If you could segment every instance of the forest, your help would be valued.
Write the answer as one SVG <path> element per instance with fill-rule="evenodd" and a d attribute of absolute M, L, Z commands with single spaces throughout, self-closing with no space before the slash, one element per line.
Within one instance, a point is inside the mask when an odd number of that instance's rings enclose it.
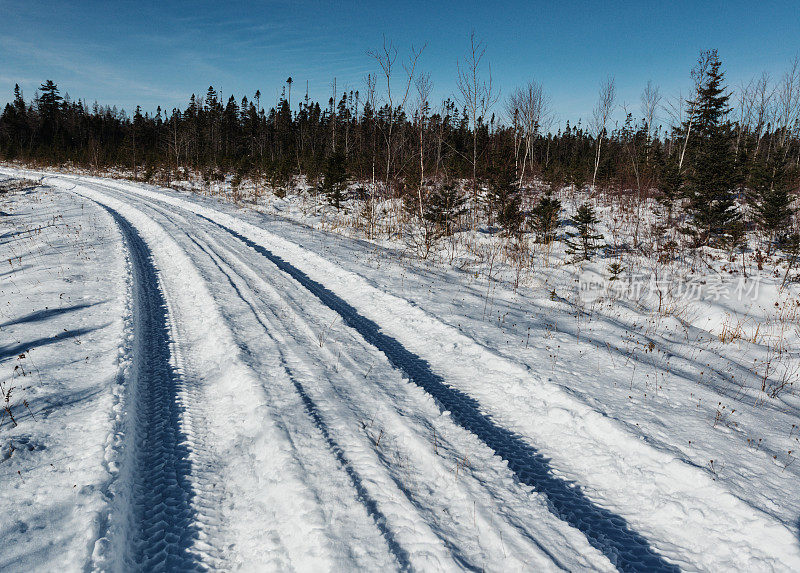
<path fill-rule="evenodd" d="M 144 111 L 138 106 L 131 115 L 116 108 L 72 100 L 51 79 L 44 82 L 29 102 L 18 87 L 0 117 L 0 159 L 42 166 L 77 166 L 97 172 L 120 168 L 137 180 L 167 185 L 195 174 L 207 182 L 229 178 L 234 186 L 254 180 L 278 195 L 299 187 L 323 194 L 339 209 L 344 199 L 401 199 L 408 216 L 430 224 L 432 235 L 450 235 L 457 224 L 476 225 L 479 219 L 511 236 L 534 231 L 538 242 L 551 240 L 560 205 L 550 192 L 564 188 L 658 202 L 665 225 L 678 225 L 693 246 L 740 244 L 750 231 L 760 234 L 768 251 L 777 246 L 798 249 L 794 205 L 800 162 L 800 61 L 796 57 L 779 79 L 764 73 L 738 88 L 727 85 L 723 64 L 715 50 L 703 51 L 689 74 L 692 91 L 669 99 L 649 81 L 636 108 L 618 102 L 613 76 L 602 82 L 590 120 L 558 125 L 546 87 L 534 80 L 503 95 L 492 82 L 484 46 L 473 37 L 469 52 L 459 63 L 456 94 L 438 104 L 431 101 L 433 79 L 417 69 L 421 50 L 412 49 L 404 61 L 390 42 L 370 54 L 380 73 L 367 75 L 362 89 L 337 93 L 334 80 L 329 101 L 292 100 L 293 78 L 287 78 L 277 105 L 266 109 L 259 90 L 251 96 L 221 98 L 212 85 L 203 96 L 191 95 L 185 109 Z M 583 215 L 589 223 L 583 234 L 589 234 L 593 215 L 590 208 Z"/>

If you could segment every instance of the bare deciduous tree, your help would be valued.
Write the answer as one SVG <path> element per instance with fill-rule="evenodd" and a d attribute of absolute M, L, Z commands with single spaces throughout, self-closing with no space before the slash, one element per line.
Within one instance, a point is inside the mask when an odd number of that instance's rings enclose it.
<path fill-rule="evenodd" d="M 458 98 L 461 104 L 468 114 L 472 127 L 473 144 L 472 165 L 473 203 L 477 205 L 477 179 L 476 175 L 478 123 L 487 115 L 499 98 L 499 92 L 495 92 L 492 81 L 491 66 L 487 64 L 488 72 L 488 78 L 483 77 L 481 63 L 485 54 L 485 48 L 482 42 L 476 40 L 474 30 L 470 36 L 470 48 L 463 63 L 457 62 L 457 82 Z"/>
<path fill-rule="evenodd" d="M 420 180 L 418 191 L 419 209 L 420 218 L 423 219 L 423 200 L 422 191 L 424 184 L 424 133 L 428 114 L 430 110 L 430 98 L 433 88 L 433 84 L 429 74 L 420 74 L 415 81 L 415 85 L 417 93 L 415 117 L 418 123 L 419 147 L 419 158 Z"/>
<path fill-rule="evenodd" d="M 392 159 L 393 132 L 396 114 L 404 109 L 408 99 L 414 76 L 416 65 L 425 47 L 417 50 L 412 45 L 408 61 L 402 66 L 406 74 L 405 85 L 400 92 L 400 97 L 395 97 L 397 93 L 392 91 L 392 79 L 398 54 L 398 50 L 394 47 L 393 43 L 384 37 L 382 48 L 378 50 L 371 50 L 367 53 L 376 60 L 386 80 L 386 100 L 388 107 L 388 125 L 384 135 L 387 149 L 386 168 L 386 186 L 389 188 Z"/>
<path fill-rule="evenodd" d="M 742 84 L 736 95 L 737 108 L 738 116 L 736 134 L 736 143 L 735 147 L 737 156 L 742 138 L 744 133 L 752 128 L 753 118 L 753 111 L 755 106 L 754 81 L 752 78 L 747 85 Z"/>
<path fill-rule="evenodd" d="M 757 140 L 756 153 L 757 153 L 767 124 L 771 123 L 772 105 L 775 92 L 775 88 L 771 86 L 771 80 L 770 75 L 764 71 L 755 84 L 755 129 Z"/>
<path fill-rule="evenodd" d="M 519 185 L 521 189 L 524 176 L 526 163 L 529 157 L 533 165 L 532 149 L 536 138 L 543 130 L 548 129 L 552 122 L 552 112 L 550 108 L 550 99 L 544 92 L 542 84 L 532 81 L 524 86 L 516 89 L 509 97 L 507 104 L 507 111 L 521 130 L 525 148 L 524 154 L 521 164 L 519 180 Z"/>
<path fill-rule="evenodd" d="M 780 141 L 780 145 L 788 152 L 788 146 L 784 145 L 791 134 L 791 130 L 797 127 L 796 125 L 800 118 L 800 56 L 796 56 L 791 63 L 789 69 L 783 76 L 778 88 L 776 106 L 776 119 L 777 127 L 783 130 Z"/>
<path fill-rule="evenodd" d="M 366 228 L 368 237 L 374 237 L 375 209 L 376 177 L 376 165 L 377 145 L 375 129 L 370 129 L 371 169 L 371 191 L 368 197 L 365 205 L 364 214 L 367 220 Z M 370 108 L 372 115 L 376 114 L 376 76 L 369 73 L 365 79 L 366 89 L 366 100 L 365 104 Z"/>
<path fill-rule="evenodd" d="M 596 178 L 600 162 L 602 142 L 606 132 L 607 126 L 614 108 L 614 104 L 616 96 L 615 83 L 613 76 L 609 76 L 606 80 L 601 83 L 599 94 L 598 103 L 593 113 L 593 128 L 596 135 L 596 149 L 592 182 L 592 189 L 595 189 Z"/>
<path fill-rule="evenodd" d="M 661 104 L 662 96 L 659 87 L 649 79 L 640 97 L 641 105 L 640 110 L 643 118 L 647 125 L 647 132 L 648 140 L 651 140 L 655 132 L 655 124 L 657 120 L 657 112 Z"/>
<path fill-rule="evenodd" d="M 741 87 L 736 96 L 738 113 L 736 146 L 735 147 L 737 156 L 744 133 L 751 133 L 756 136 L 756 147 L 754 153 L 758 154 L 765 127 L 772 121 L 771 116 L 773 112 L 773 104 L 775 88 L 771 86 L 771 78 L 767 72 L 763 72 L 758 78 L 751 79 L 748 84 Z"/>
<path fill-rule="evenodd" d="M 376 114 L 376 75 L 368 74 L 365 80 L 366 88 L 366 105 L 368 105 L 372 114 Z M 372 130 L 371 153 L 372 159 L 371 163 L 372 171 L 372 191 L 374 195 L 376 185 L 376 144 L 374 130 Z"/>

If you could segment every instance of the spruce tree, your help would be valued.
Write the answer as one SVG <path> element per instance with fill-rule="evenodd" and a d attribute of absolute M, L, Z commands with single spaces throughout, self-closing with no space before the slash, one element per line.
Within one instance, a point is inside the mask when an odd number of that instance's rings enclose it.
<path fill-rule="evenodd" d="M 694 127 L 691 136 L 691 167 L 687 173 L 686 192 L 689 200 L 688 211 L 692 218 L 690 231 L 695 237 L 697 246 L 706 245 L 713 238 L 718 238 L 727 233 L 740 216 L 735 207 L 733 188 L 735 176 L 735 168 L 730 125 L 725 119 L 730 111 L 728 104 L 730 96 L 724 83 L 724 75 L 716 50 L 701 54 L 699 69 L 699 82 L 696 101 L 690 102 L 694 109 Z"/>
<path fill-rule="evenodd" d="M 26 106 L 25 102 L 23 98 L 22 91 L 19 85 L 15 83 L 14 94 L 14 100 L 13 105 L 16 112 L 20 114 L 24 114 L 26 110 Z"/>
<path fill-rule="evenodd" d="M 603 246 L 596 242 L 604 237 L 600 234 L 596 233 L 596 228 L 598 221 L 593 208 L 587 203 L 583 203 L 578 209 L 574 216 L 570 218 L 570 222 L 577 229 L 573 232 L 568 232 L 565 241 L 567 248 L 566 250 L 567 254 L 571 254 L 579 255 L 578 261 L 585 260 L 589 260 L 593 251 Z"/>
<path fill-rule="evenodd" d="M 771 250 L 773 243 L 786 229 L 792 216 L 792 210 L 791 206 L 793 199 L 790 193 L 791 179 L 790 167 L 782 150 L 775 149 L 770 152 L 767 158 L 759 158 L 751 166 L 749 175 L 750 191 L 748 195 L 758 226 L 769 237 L 768 254 Z"/>
<path fill-rule="evenodd" d="M 28 132 L 26 119 L 27 111 L 26 105 L 22 96 L 22 92 L 18 84 L 15 84 L 13 104 L 9 103 L 5 106 L 2 116 L 0 116 L 0 153 L 5 146 L 5 153 L 6 157 L 11 159 L 15 158 L 22 148 Z M 3 139 L 6 139 L 6 145 L 3 145 Z"/>
<path fill-rule="evenodd" d="M 560 201 L 552 196 L 552 192 L 548 189 L 546 193 L 542 196 L 532 211 L 532 216 L 531 223 L 536 235 L 536 241 L 543 243 L 548 244 L 556 238 L 556 231 L 558 227 L 561 205 Z"/>
<path fill-rule="evenodd" d="M 453 183 L 447 183 L 445 184 L 437 185 L 429 195 L 423 211 L 423 216 L 425 220 L 435 225 L 441 235 L 447 236 L 452 235 L 456 221 L 466 212 L 465 204 L 467 198 L 461 193 Z"/>
<path fill-rule="evenodd" d="M 344 197 L 344 190 L 346 189 L 348 180 L 346 164 L 346 159 L 343 152 L 333 152 L 326 160 L 323 171 L 323 180 L 320 185 L 320 191 L 326 195 L 330 204 L 331 204 L 339 211 L 341 202 Z"/>
<path fill-rule="evenodd" d="M 665 157 L 659 156 L 657 163 L 660 179 L 659 191 L 661 192 L 657 199 L 667 210 L 667 224 L 671 223 L 676 201 L 680 198 L 681 194 L 682 177 L 678 168 L 678 159 L 673 155 L 669 155 Z"/>
<path fill-rule="evenodd" d="M 796 232 L 787 235 L 782 238 L 782 246 L 787 258 L 787 268 L 780 288 L 783 288 L 789 277 L 791 271 L 800 256 L 800 234 Z"/>
<path fill-rule="evenodd" d="M 63 99 L 56 84 L 51 80 L 47 80 L 45 83 L 41 84 L 40 89 L 41 94 L 39 97 L 39 110 L 45 118 L 53 119 L 58 115 L 60 103 Z"/>
<path fill-rule="evenodd" d="M 51 80 L 47 80 L 40 88 L 41 94 L 38 101 L 38 106 L 41 122 L 41 131 L 43 143 L 50 147 L 50 153 L 57 152 L 57 147 L 56 137 L 58 130 L 60 114 L 60 106 L 63 99 L 60 95 L 57 85 Z"/>
<path fill-rule="evenodd" d="M 494 157 L 487 176 L 488 188 L 487 198 L 490 218 L 493 214 L 497 221 L 504 229 L 507 235 L 519 235 L 522 226 L 523 216 L 521 209 L 521 200 L 519 188 L 517 184 L 517 175 L 512 152 L 505 152 L 501 149 Z"/>
<path fill-rule="evenodd" d="M 290 186 L 292 178 L 291 164 L 287 161 L 275 161 L 270 166 L 267 172 L 267 178 L 273 193 L 280 198 L 285 197 Z M 339 191 L 339 202 L 343 197 L 342 191 L 346 186 L 347 177 L 345 177 L 344 185 Z M 335 200 L 336 191 L 333 190 L 333 195 L 326 192 L 327 198 Z M 337 208 L 339 208 L 338 203 L 334 203 Z"/>

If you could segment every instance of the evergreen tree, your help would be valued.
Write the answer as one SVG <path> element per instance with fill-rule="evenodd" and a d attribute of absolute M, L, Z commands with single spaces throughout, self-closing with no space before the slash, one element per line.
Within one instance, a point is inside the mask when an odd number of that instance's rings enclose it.
<path fill-rule="evenodd" d="M 570 218 L 570 222 L 577 230 L 573 232 L 568 232 L 565 241 L 567 247 L 566 252 L 569 254 L 575 254 L 581 256 L 577 260 L 589 260 L 593 251 L 602 247 L 596 242 L 604 237 L 600 234 L 597 234 L 595 229 L 598 223 L 594 210 L 588 203 L 584 203 L 578 209 L 575 215 Z"/>
<path fill-rule="evenodd" d="M 686 190 L 689 201 L 688 210 L 692 217 L 690 232 L 694 235 L 698 246 L 707 244 L 712 237 L 719 237 L 725 234 L 739 217 L 735 207 L 733 190 L 735 175 L 735 168 L 730 125 L 725 119 L 730 111 L 728 104 L 729 96 L 723 83 L 724 78 L 717 52 L 713 50 L 702 54 L 700 60 L 701 75 L 696 100 L 689 103 L 694 106 L 695 121 L 691 150 L 691 164 L 686 183 Z"/>
<path fill-rule="evenodd" d="M 339 211 L 341 202 L 344 197 L 344 192 L 347 186 L 348 178 L 345 154 L 341 152 L 333 152 L 326 160 L 323 172 L 323 180 L 320 185 L 320 189 L 327 197 L 329 202 Z"/>
<path fill-rule="evenodd" d="M 265 175 L 278 193 L 295 176 L 300 176 L 316 188 L 323 176 L 333 145 L 332 126 L 336 122 L 335 149 L 345 152 L 345 173 L 364 184 L 373 199 L 380 194 L 400 196 L 398 186 L 403 181 L 414 181 L 414 196 L 418 181 L 435 188 L 446 176 L 462 181 L 472 176 L 471 152 L 475 128 L 479 149 L 494 150 L 495 155 L 478 156 L 478 172 L 485 180 L 491 222 L 501 224 L 505 232 L 514 233 L 520 212 L 510 164 L 520 143 L 518 131 L 487 119 L 474 125 L 451 100 L 426 116 L 424 123 L 407 116 L 401 106 L 393 110 L 376 102 L 374 93 L 360 104 L 357 93 L 337 94 L 332 110 L 306 97 L 291 109 L 288 88 L 274 109 L 263 110 L 260 97 L 223 98 L 213 87 L 164 117 L 131 107 L 131 117 L 116 108 L 69 101 L 52 81 L 44 82 L 33 102 L 25 102 L 19 88 L 8 94 L 9 104 L 0 107 L 0 158 L 51 164 L 66 162 L 95 169 L 124 166 L 150 175 L 188 177 L 195 172 L 219 179 L 234 172 L 252 180 L 258 193 Z M 604 135 L 603 152 L 597 175 L 598 181 L 613 181 L 632 188 L 635 176 L 640 199 L 645 199 L 656 177 L 668 211 L 685 193 L 693 199 L 688 220 L 698 232 L 699 241 L 724 239 L 729 245 L 734 222 L 716 224 L 714 214 L 733 215 L 731 189 L 752 186 L 751 204 L 755 222 L 774 238 L 783 235 L 788 205 L 784 191 L 793 196 L 793 174 L 784 179 L 778 159 L 787 159 L 790 166 L 796 164 L 800 145 L 794 124 L 777 126 L 766 123 L 755 131 L 738 125 L 738 166 L 735 175 L 721 185 L 714 169 L 700 168 L 720 148 L 725 159 L 725 146 L 712 146 L 713 141 L 731 140 L 725 118 L 702 119 L 719 107 L 709 100 L 726 98 L 723 92 L 709 94 L 709 85 L 714 83 L 710 56 L 698 83 L 706 97 L 691 98 L 691 130 L 676 130 L 650 139 L 647 130 L 632 121 Z M 579 188 L 591 177 L 597 142 L 579 123 L 531 140 L 527 160 L 532 170 L 557 188 L 574 183 Z M 549 241 L 557 220 L 555 200 L 548 196 L 533 211 L 530 222 L 539 240 Z M 450 232 L 457 217 L 432 215 Z M 383 145 L 390 120 L 394 131 L 391 146 Z M 329 196 L 334 203 L 343 201 L 343 185 Z M 377 185 L 386 175 L 392 182 L 391 190 Z M 418 170 L 424 164 L 425 182 Z M 414 215 L 420 216 L 418 199 Z"/>
<path fill-rule="evenodd" d="M 61 110 L 60 105 L 63 99 L 60 95 L 57 85 L 51 80 L 48 80 L 39 87 L 41 93 L 38 102 L 38 106 L 41 122 L 41 128 L 42 140 L 49 148 L 51 155 L 58 151 L 58 147 L 56 139 L 60 121 L 60 114 Z"/>
<path fill-rule="evenodd" d="M 23 98 L 22 91 L 19 85 L 15 83 L 14 94 L 14 99 L 13 106 L 15 110 L 18 114 L 24 114 L 26 110 L 26 105 Z"/>
<path fill-rule="evenodd" d="M 775 149 L 770 153 L 768 158 L 757 159 L 750 167 L 750 189 L 749 198 L 752 205 L 756 221 L 760 229 L 768 235 L 770 242 L 767 253 L 771 250 L 773 242 L 786 230 L 792 215 L 792 210 L 791 206 L 793 199 L 790 193 L 790 168 L 785 155 L 780 149 Z"/>
<path fill-rule="evenodd" d="M 423 209 L 423 216 L 426 221 L 433 223 L 442 235 L 449 236 L 453 234 L 455 224 L 458 220 L 466 211 L 465 205 L 466 201 L 466 197 L 461 193 L 453 183 L 445 183 L 447 184 L 437 185 L 429 195 Z"/>
<path fill-rule="evenodd" d="M 619 280 L 620 276 L 625 270 L 620 261 L 615 261 L 608 265 L 607 269 L 610 274 L 609 281 L 613 282 L 614 281 Z"/>
<path fill-rule="evenodd" d="M 49 119 L 54 119 L 58 116 L 60 109 L 60 103 L 63 99 L 56 84 L 51 80 L 47 80 L 45 83 L 41 84 L 40 89 L 41 94 L 39 97 L 39 110 L 43 117 Z"/>
<path fill-rule="evenodd" d="M 329 201 L 339 209 L 339 204 L 343 197 L 343 193 L 347 186 L 347 177 L 346 168 L 343 175 L 341 169 L 346 165 L 342 161 L 341 164 L 334 166 L 332 173 L 325 173 L 325 179 L 322 184 L 323 188 L 323 192 L 327 195 Z M 286 196 L 287 189 L 290 185 L 291 181 L 291 165 L 286 161 L 277 161 L 272 163 L 268 171 L 268 180 L 274 194 L 281 198 Z M 326 190 L 324 181 L 329 179 L 333 182 L 337 181 L 341 182 L 333 188 Z M 335 162 L 339 162 L 338 158 Z"/>
<path fill-rule="evenodd" d="M 0 152 L 4 148 L 2 139 L 6 139 L 6 154 L 8 158 L 13 159 L 20 153 L 26 139 L 29 131 L 27 123 L 27 108 L 22 96 L 22 92 L 18 84 L 15 84 L 13 104 L 6 104 L 3 113 L 0 117 Z"/>
<path fill-rule="evenodd" d="M 516 169 L 513 159 L 513 152 L 501 150 L 495 154 L 487 175 L 488 190 L 487 199 L 490 217 L 494 216 L 499 224 L 504 228 L 507 235 L 519 235 L 524 217 L 521 211 L 521 199 L 517 181 Z"/>
<path fill-rule="evenodd" d="M 657 199 L 667 210 L 667 224 L 671 223 L 676 201 L 680 198 L 681 192 L 682 178 L 678 166 L 678 160 L 674 155 L 670 155 L 665 158 L 659 155 L 658 164 L 660 179 L 659 191 L 661 192 Z"/>
<path fill-rule="evenodd" d="M 548 244 L 556 238 L 556 231 L 558 227 L 561 208 L 561 202 L 552 196 L 552 192 L 549 189 L 540 199 L 532 211 L 532 227 L 536 234 L 536 241 Z"/>

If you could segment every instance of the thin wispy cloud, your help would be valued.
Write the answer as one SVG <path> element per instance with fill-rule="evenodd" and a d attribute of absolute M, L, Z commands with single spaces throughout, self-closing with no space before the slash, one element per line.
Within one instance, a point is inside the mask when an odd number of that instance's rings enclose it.
<path fill-rule="evenodd" d="M 574 2 L 545 7 L 535 2 L 511 3 L 502 10 L 485 3 L 464 8 L 462 3 L 424 3 L 411 0 L 390 7 L 379 3 L 352 5 L 305 1 L 297 2 L 223 3 L 198 0 L 161 3 L 118 2 L 110 10 L 107 4 L 89 0 L 80 6 L 49 0 L 0 0 L 0 59 L 4 80 L 0 79 L 0 104 L 12 97 L 13 81 L 25 82 L 27 91 L 51 76 L 65 91 L 105 103 L 153 109 L 185 103 L 190 94 L 211 85 L 237 95 L 279 91 L 289 75 L 302 85 L 308 80 L 312 97 L 327 99 L 332 78 L 356 87 L 363 84 L 363 76 L 378 69 L 366 50 L 380 46 L 385 33 L 399 50 L 397 77 L 403 76 L 400 65 L 411 45 L 429 44 L 418 65 L 432 76 L 435 100 L 449 97 L 455 92 L 456 61 L 464 56 L 472 29 L 486 45 L 486 62 L 491 62 L 494 82 L 506 92 L 532 79 L 542 82 L 562 116 L 574 122 L 591 114 L 599 82 L 609 74 L 617 76 L 620 100 L 635 102 L 648 79 L 658 82 L 666 94 L 685 87 L 700 48 L 718 47 L 735 85 L 766 69 L 778 74 L 797 49 L 800 21 L 779 16 L 797 7 L 784 0 L 785 10 L 765 11 L 757 21 L 750 19 L 751 5 L 740 0 L 729 1 L 723 14 L 692 3 L 697 18 L 687 22 L 678 6 L 690 7 L 688 0 L 654 8 L 636 4 L 621 12 Z M 696 23 L 714 18 L 720 24 L 711 28 Z M 759 46 L 743 51 L 742 45 Z"/>
<path fill-rule="evenodd" d="M 143 95 L 173 100 L 184 96 L 180 92 L 163 89 L 154 85 L 145 78 L 136 79 L 123 69 L 108 64 L 86 55 L 87 51 L 80 46 L 74 47 L 67 51 L 51 47 L 45 47 L 41 44 L 13 38 L 0 38 L 0 45 L 13 56 L 50 69 L 69 73 L 82 80 L 91 80 L 95 85 L 112 87 L 118 90 L 124 90 Z"/>

